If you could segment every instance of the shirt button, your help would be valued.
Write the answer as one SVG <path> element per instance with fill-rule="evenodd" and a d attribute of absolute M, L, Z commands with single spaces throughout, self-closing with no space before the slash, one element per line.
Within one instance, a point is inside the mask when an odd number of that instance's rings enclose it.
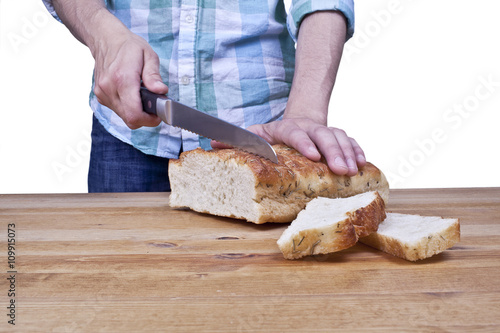
<path fill-rule="evenodd" d="M 189 22 L 189 24 L 193 23 L 194 19 L 192 15 L 187 15 L 185 19 L 188 24 Z"/>
<path fill-rule="evenodd" d="M 190 78 L 186 75 L 182 77 L 181 80 L 181 84 L 186 85 L 188 85 L 190 82 Z"/>

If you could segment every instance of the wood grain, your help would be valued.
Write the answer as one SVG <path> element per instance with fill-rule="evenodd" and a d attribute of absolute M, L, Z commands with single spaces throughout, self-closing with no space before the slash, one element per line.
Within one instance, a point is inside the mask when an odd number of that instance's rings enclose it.
<path fill-rule="evenodd" d="M 226 218 L 215 217 L 184 210 L 173 210 L 168 207 L 168 193 L 35 195 L 0 195 L 0 249 L 0 263 L 2 278 L 0 284 L 0 331 L 47 332 L 153 331 L 258 332 L 362 331 L 387 332 L 389 328 L 398 332 L 500 332 L 500 188 L 472 188 L 468 189 L 434 189 L 392 190 L 387 211 L 460 218 L 462 234 L 460 242 L 450 250 L 426 260 L 412 263 L 388 255 L 361 244 L 337 253 L 291 261 L 283 259 L 276 242 L 286 226 L 281 224 L 256 225 Z M 8 325 L 7 234 L 8 223 L 16 224 L 16 327 Z"/>

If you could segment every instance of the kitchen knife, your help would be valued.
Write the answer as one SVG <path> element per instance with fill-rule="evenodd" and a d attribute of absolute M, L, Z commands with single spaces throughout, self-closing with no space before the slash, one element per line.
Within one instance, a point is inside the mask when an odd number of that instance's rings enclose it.
<path fill-rule="evenodd" d="M 172 100 L 164 95 L 155 94 L 143 87 L 142 86 L 140 91 L 143 108 L 145 112 L 159 116 L 164 122 L 172 126 L 178 127 L 208 138 L 240 149 L 266 158 L 275 163 L 278 163 L 277 155 L 271 145 L 261 137 L 247 130 L 220 119 L 207 114 Z"/>

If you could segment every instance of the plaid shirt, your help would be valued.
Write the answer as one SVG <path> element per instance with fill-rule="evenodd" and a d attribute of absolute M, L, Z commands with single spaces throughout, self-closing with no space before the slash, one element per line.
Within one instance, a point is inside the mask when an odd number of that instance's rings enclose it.
<path fill-rule="evenodd" d="M 160 75 L 169 88 L 169 97 L 182 103 L 245 128 L 254 124 L 265 123 L 281 118 L 284 112 L 293 77 L 295 58 L 295 43 L 299 25 L 304 16 L 315 11 L 326 10 L 337 10 L 343 13 L 348 23 L 348 38 L 352 36 L 354 24 L 354 0 L 293 0 L 287 15 L 283 0 L 213 0 L 207 1 L 185 0 L 107 0 L 106 4 L 109 10 L 133 32 L 147 40 L 160 58 Z M 162 123 L 154 128 L 144 127 L 132 130 L 110 109 L 98 103 L 95 96 L 91 91 L 90 104 L 96 117 L 111 134 L 145 153 L 170 158 L 177 158 L 181 148 L 186 151 L 198 147 L 209 148 L 210 141 L 194 134 Z M 57 17 L 50 0 L 43 0 L 50 13 Z"/>

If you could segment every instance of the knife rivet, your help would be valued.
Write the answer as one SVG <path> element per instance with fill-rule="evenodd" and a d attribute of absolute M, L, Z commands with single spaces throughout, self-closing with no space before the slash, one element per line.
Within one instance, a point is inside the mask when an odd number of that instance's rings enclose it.
<path fill-rule="evenodd" d="M 152 102 L 150 101 L 148 101 L 147 105 L 148 109 L 151 109 L 152 107 Z"/>

